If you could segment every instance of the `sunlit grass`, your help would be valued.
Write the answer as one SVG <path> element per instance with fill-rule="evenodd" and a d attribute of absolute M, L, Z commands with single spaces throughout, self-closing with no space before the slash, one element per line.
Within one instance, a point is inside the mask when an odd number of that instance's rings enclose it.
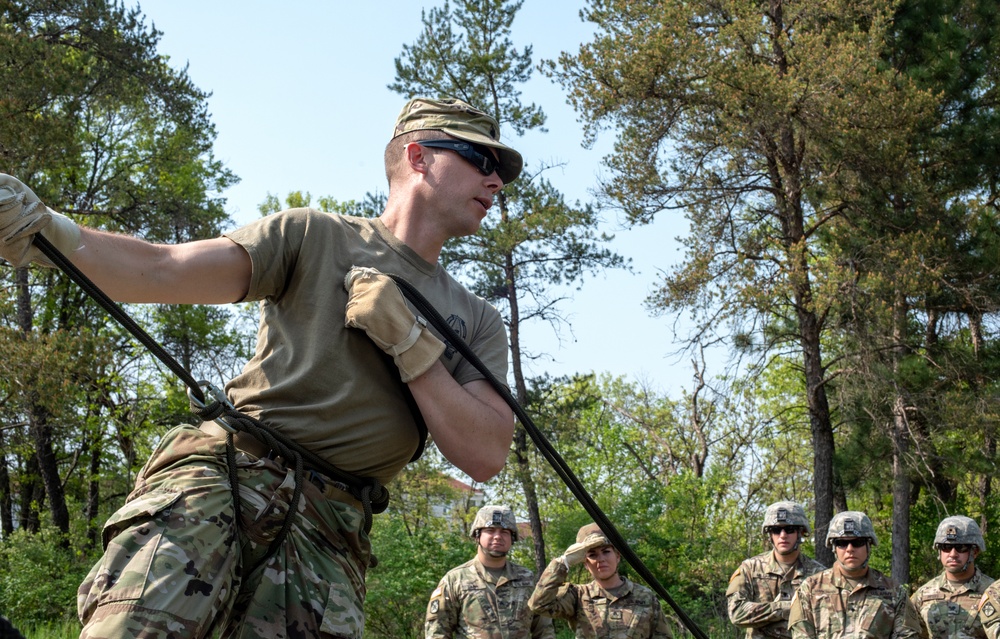
<path fill-rule="evenodd" d="M 81 627 L 78 621 L 67 620 L 60 624 L 52 624 L 36 627 L 31 627 L 19 628 L 26 639 L 78 639 L 81 629 Z"/>

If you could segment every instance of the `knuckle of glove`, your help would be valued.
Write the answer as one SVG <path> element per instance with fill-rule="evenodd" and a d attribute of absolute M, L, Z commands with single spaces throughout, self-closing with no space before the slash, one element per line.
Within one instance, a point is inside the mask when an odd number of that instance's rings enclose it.
<path fill-rule="evenodd" d="M 29 189 L 15 179 L 5 175 L 0 175 L 0 237 L 4 244 L 10 244 L 40 230 L 51 220 L 51 215 L 47 208 L 39 201 Z"/>

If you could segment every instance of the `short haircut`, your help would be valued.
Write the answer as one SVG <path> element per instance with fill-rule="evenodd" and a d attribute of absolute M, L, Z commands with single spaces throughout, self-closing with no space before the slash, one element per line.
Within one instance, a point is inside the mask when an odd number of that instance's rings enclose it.
<path fill-rule="evenodd" d="M 426 137 L 427 130 L 419 130 L 403 133 L 391 139 L 386 146 L 384 156 L 385 174 L 390 187 L 391 188 L 394 178 L 398 176 L 405 160 L 403 151 L 407 144 L 428 138 Z"/>

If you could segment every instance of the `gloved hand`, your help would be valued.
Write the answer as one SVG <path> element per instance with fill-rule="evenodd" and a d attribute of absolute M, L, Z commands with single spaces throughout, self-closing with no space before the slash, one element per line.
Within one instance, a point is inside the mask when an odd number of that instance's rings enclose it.
<path fill-rule="evenodd" d="M 65 216 L 46 207 L 28 187 L 12 176 L 0 173 L 0 256 L 18 268 L 33 262 L 50 267 L 54 265 L 31 243 L 34 233 L 40 232 L 61 252 L 69 257 L 80 246 L 80 230 L 76 223 Z"/>
<path fill-rule="evenodd" d="M 606 540 L 602 537 L 595 536 L 570 545 L 559 559 L 561 560 L 568 569 L 583 562 L 589 550 L 606 544 Z"/>
<path fill-rule="evenodd" d="M 416 317 L 406 304 L 395 282 L 386 275 L 373 268 L 352 267 L 346 275 L 344 285 L 349 295 L 345 315 L 345 326 L 362 329 L 381 349 L 391 355 L 400 371 L 402 382 L 407 383 L 424 373 L 439 359 L 445 348 L 445 344 L 427 328 L 423 319 Z"/>

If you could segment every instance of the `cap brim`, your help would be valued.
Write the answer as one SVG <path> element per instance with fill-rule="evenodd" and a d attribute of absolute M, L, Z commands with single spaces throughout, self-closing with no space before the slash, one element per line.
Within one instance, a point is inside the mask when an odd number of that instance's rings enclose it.
<path fill-rule="evenodd" d="M 485 135 L 481 135 L 463 130 L 457 130 L 446 128 L 439 128 L 439 130 L 457 139 L 476 144 L 489 147 L 497 150 L 499 161 L 498 175 L 505 184 L 512 182 L 520 175 L 523 169 L 523 158 L 519 152 Z"/>

